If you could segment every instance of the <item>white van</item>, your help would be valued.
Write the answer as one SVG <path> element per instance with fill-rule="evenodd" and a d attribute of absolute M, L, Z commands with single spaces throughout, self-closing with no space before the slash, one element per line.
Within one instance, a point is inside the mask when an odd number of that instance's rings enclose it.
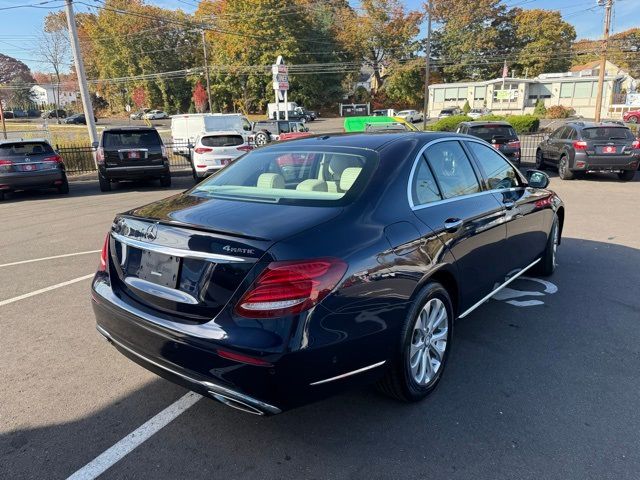
<path fill-rule="evenodd" d="M 291 111 L 295 110 L 300 106 L 295 102 L 287 102 L 287 106 L 286 108 L 284 102 L 280 102 L 279 107 L 280 105 L 280 112 Z M 277 103 L 268 103 L 267 108 L 267 118 L 271 119 L 275 119 L 275 112 L 277 112 Z"/>
<path fill-rule="evenodd" d="M 199 134 L 214 131 L 237 131 L 247 141 L 251 133 L 252 127 L 248 119 L 242 114 L 233 114 L 210 113 L 206 114 L 193 114 L 175 115 L 171 117 L 171 133 L 173 145 L 173 152 L 180 155 L 189 156 L 189 145 L 193 145 Z"/>

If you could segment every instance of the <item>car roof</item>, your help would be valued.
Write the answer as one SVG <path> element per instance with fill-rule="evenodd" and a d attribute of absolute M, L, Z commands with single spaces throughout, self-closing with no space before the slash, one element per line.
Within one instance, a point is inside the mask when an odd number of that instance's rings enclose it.
<path fill-rule="evenodd" d="M 105 129 L 103 132 L 124 131 L 147 131 L 151 130 L 156 131 L 158 130 L 154 127 L 142 126 L 113 126 L 115 127 L 110 127 Z"/>
<path fill-rule="evenodd" d="M 566 125 L 579 128 L 584 128 L 605 127 L 605 126 L 612 127 L 616 127 L 629 128 L 617 122 L 604 120 L 601 122 L 587 122 L 583 121 L 567 122 Z"/>
<path fill-rule="evenodd" d="M 50 145 L 52 145 L 51 144 L 48 139 L 42 138 L 17 138 L 13 139 L 6 139 L 0 140 L 0 145 L 4 144 L 19 143 L 46 143 Z"/>
<path fill-rule="evenodd" d="M 236 130 L 219 130 L 215 131 L 210 131 L 202 132 L 197 136 L 200 137 L 222 135 L 228 135 L 241 136 L 241 134 Z"/>
<path fill-rule="evenodd" d="M 392 132 L 376 132 L 368 133 L 364 132 L 323 134 L 301 138 L 281 144 L 274 144 L 275 149 L 281 145 L 291 145 L 313 147 L 323 146 L 338 147 L 361 148 L 379 151 L 387 145 L 398 141 L 415 139 L 417 137 L 421 139 L 423 144 L 425 144 L 432 140 L 449 137 L 454 138 L 465 138 L 465 136 L 451 132 L 422 132 L 412 131 L 400 132 L 394 131 Z"/>
<path fill-rule="evenodd" d="M 469 126 L 495 125 L 507 126 L 512 127 L 510 126 L 512 125 L 505 121 L 483 121 L 477 120 L 479 121 L 468 121 L 462 122 L 460 123 Z"/>

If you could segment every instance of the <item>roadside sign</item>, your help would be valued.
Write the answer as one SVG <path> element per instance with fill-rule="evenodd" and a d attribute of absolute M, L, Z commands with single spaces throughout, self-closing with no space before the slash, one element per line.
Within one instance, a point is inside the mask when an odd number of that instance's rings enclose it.
<path fill-rule="evenodd" d="M 289 89 L 288 72 L 288 66 L 284 62 L 282 56 L 278 56 L 276 63 L 272 65 L 272 73 L 273 89 L 280 92 L 282 97 L 283 92 Z"/>
<path fill-rule="evenodd" d="M 131 111 L 131 107 L 128 103 L 125 107 L 125 109 L 128 113 L 129 112 Z"/>

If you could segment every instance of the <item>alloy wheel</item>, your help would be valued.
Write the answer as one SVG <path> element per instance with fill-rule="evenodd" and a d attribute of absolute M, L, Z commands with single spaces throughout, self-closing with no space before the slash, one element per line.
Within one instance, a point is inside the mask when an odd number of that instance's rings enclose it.
<path fill-rule="evenodd" d="M 448 343 L 449 317 L 445 304 L 438 298 L 432 298 L 425 305 L 420 312 L 415 322 L 411 338 L 409 349 L 408 362 L 412 378 L 419 386 L 427 386 L 435 380 L 443 366 L 444 358 Z"/>
<path fill-rule="evenodd" d="M 552 255 L 552 263 L 554 270 L 557 266 L 557 250 L 559 242 L 559 229 L 557 223 L 555 223 L 553 229 L 552 236 L 553 234 Z"/>

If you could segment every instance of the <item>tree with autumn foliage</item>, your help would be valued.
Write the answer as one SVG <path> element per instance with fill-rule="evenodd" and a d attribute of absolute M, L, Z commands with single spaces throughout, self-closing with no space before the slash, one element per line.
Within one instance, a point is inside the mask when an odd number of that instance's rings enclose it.
<path fill-rule="evenodd" d="M 612 35 L 609 40 L 608 59 L 610 62 L 627 71 L 629 75 L 636 79 L 640 78 L 640 28 L 632 28 Z M 572 62 L 572 65 L 582 65 L 599 59 L 599 54 L 601 46 L 601 41 L 597 40 L 579 40 L 573 44 L 572 50 L 574 54 Z"/>
<path fill-rule="evenodd" d="M 208 100 L 208 96 L 205 89 L 202 85 L 200 81 L 198 81 L 195 86 L 193 92 L 192 99 L 197 112 L 202 114 L 206 109 L 207 104 Z"/>
<path fill-rule="evenodd" d="M 134 89 L 132 95 L 131 93 L 131 98 L 133 102 L 137 109 L 142 109 L 146 105 L 147 99 L 147 95 L 145 90 L 143 86 L 139 86 Z"/>

